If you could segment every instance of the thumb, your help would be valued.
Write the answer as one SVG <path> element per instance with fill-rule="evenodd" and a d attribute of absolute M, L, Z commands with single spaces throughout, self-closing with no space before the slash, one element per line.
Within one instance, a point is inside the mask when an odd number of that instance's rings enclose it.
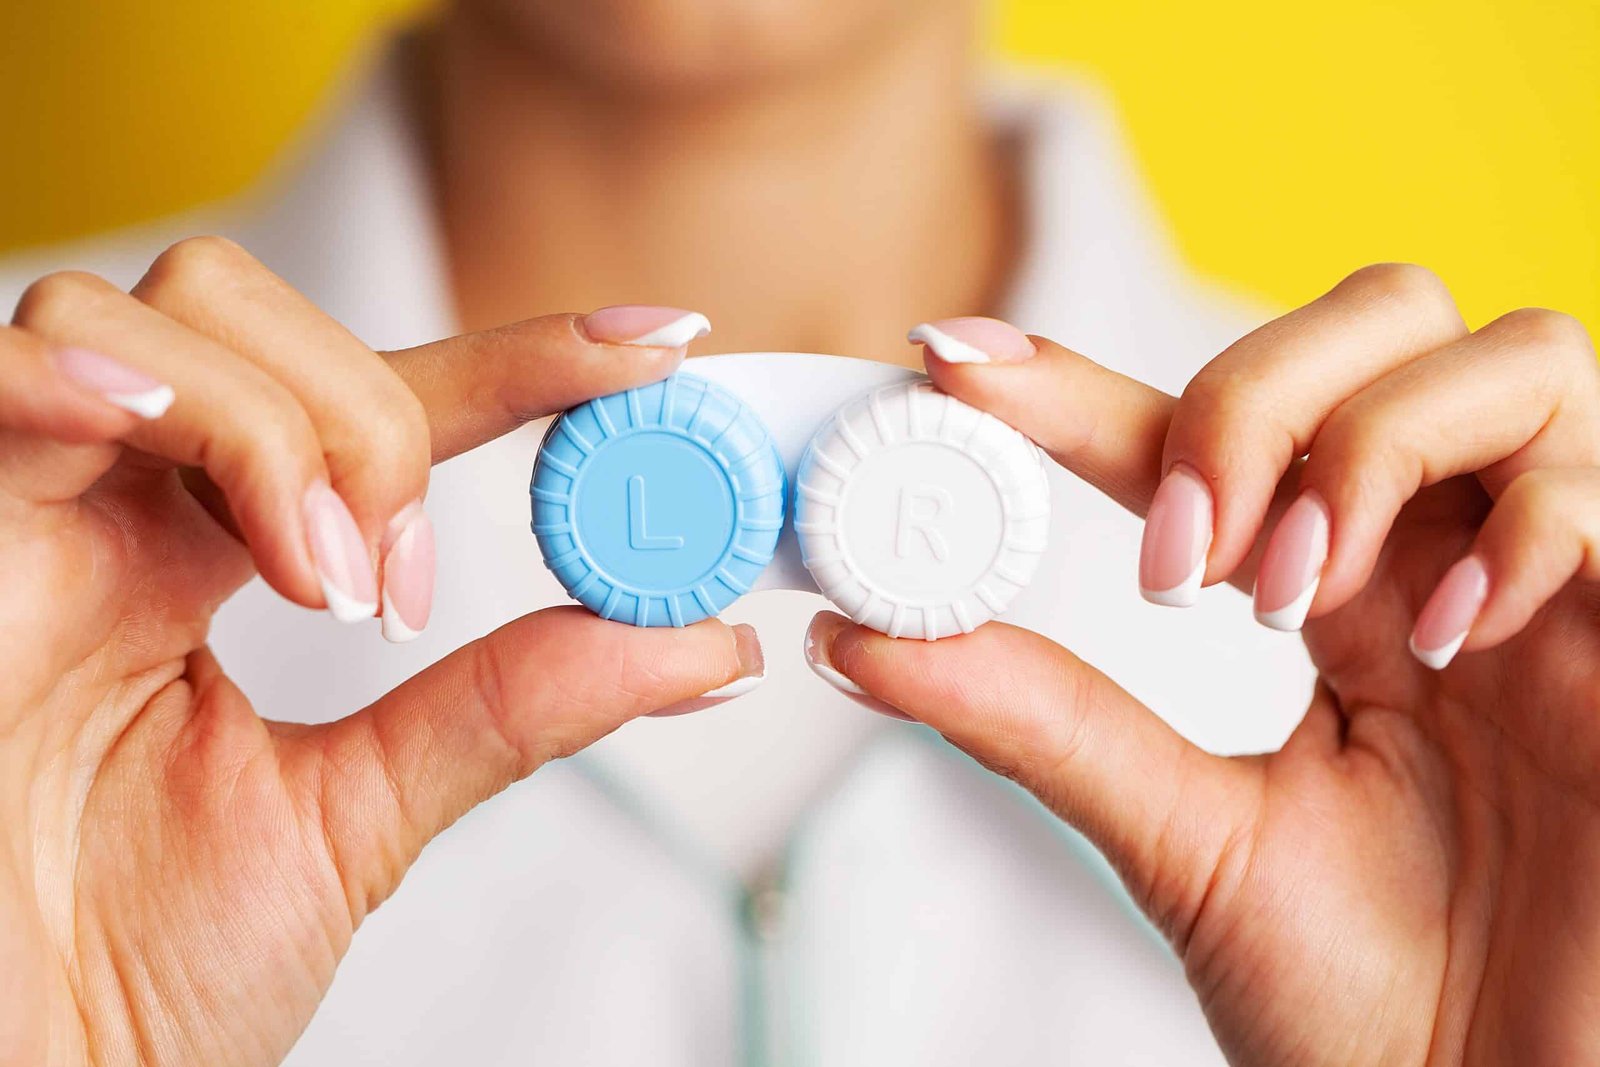
<path fill-rule="evenodd" d="M 814 619 L 806 643 L 812 664 L 843 674 L 873 698 L 934 729 L 981 764 L 1025 787 L 1061 819 L 1079 829 L 1107 856 L 1145 913 L 1182 949 L 1227 851 L 1253 826 L 1263 782 L 1258 762 L 1215 757 L 1189 742 L 1111 680 L 1058 645 L 1030 631 L 993 621 L 968 634 L 931 642 L 895 640 L 826 611 Z"/>
<path fill-rule="evenodd" d="M 754 629 L 708 620 L 682 629 L 638 628 L 608 622 L 579 607 L 559 607 L 525 616 L 453 653 L 353 716 L 285 737 L 286 763 L 312 798 L 357 923 L 391 893 L 427 842 L 476 805 L 552 760 L 573 754 L 632 719 L 653 711 L 693 711 L 749 690 L 765 675 L 762 654 Z"/>

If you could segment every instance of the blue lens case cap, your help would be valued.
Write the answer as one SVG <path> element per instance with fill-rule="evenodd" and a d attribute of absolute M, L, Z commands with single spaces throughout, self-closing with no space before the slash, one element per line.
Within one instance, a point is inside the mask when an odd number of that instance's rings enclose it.
<path fill-rule="evenodd" d="M 680 372 L 664 381 L 587 402 L 562 414 L 552 425 L 541 448 L 532 478 L 532 527 L 546 565 L 573 598 L 601 616 L 644 626 L 684 626 L 718 614 L 751 587 L 773 558 L 783 524 L 786 483 L 784 465 L 761 420 L 728 391 L 692 374 Z"/>

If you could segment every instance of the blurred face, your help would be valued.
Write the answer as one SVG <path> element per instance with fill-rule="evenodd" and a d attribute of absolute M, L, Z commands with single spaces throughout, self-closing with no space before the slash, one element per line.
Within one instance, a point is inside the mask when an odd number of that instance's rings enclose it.
<path fill-rule="evenodd" d="M 457 0 L 462 5 L 492 18 L 498 27 L 522 39 L 546 61 L 558 63 L 585 78 L 625 88 L 665 91 L 704 89 L 766 79 L 834 63 L 842 56 L 888 42 L 926 18 L 969 9 L 973 0 Z"/>

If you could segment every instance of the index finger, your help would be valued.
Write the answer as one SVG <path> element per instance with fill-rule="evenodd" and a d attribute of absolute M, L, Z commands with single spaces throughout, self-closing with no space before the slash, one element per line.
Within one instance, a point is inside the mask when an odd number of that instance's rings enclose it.
<path fill-rule="evenodd" d="M 1029 336 L 1035 352 L 1025 358 L 981 363 L 926 359 L 928 373 L 938 388 L 1000 419 L 1032 439 L 1059 463 L 1138 516 L 1145 516 L 1162 474 L 1164 442 L 1178 401 L 1174 397 L 1107 368 L 1082 355 L 1041 337 Z M 937 339 L 925 341 L 937 357 Z"/>
<path fill-rule="evenodd" d="M 709 322 L 698 313 L 671 308 L 624 306 L 601 309 L 588 315 L 562 314 L 545 316 L 386 354 L 392 367 L 420 399 L 427 414 L 435 464 L 486 443 L 528 422 L 588 400 L 667 378 L 682 362 L 688 342 L 709 332 Z"/>

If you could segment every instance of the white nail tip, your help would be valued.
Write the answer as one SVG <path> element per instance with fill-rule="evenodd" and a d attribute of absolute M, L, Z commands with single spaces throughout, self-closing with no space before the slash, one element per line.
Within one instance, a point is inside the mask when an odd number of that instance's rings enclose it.
<path fill-rule="evenodd" d="M 392 643 L 406 643 L 421 635 L 421 630 L 412 629 L 403 619 L 386 591 L 382 595 L 382 609 L 381 622 L 383 638 Z"/>
<path fill-rule="evenodd" d="M 345 623 L 355 623 L 372 617 L 377 610 L 377 604 L 358 600 L 348 595 L 319 574 L 319 580 L 327 605 L 329 613 L 338 620 Z"/>
<path fill-rule="evenodd" d="M 807 655 L 807 662 L 813 673 L 837 690 L 850 695 L 859 696 L 867 696 L 866 691 L 840 672 L 828 665 L 820 662 Z"/>
<path fill-rule="evenodd" d="M 1441 670 L 1451 662 L 1463 645 L 1467 634 L 1464 632 L 1443 646 L 1432 649 L 1421 649 L 1412 638 L 1408 641 L 1409 647 L 1414 656 L 1426 666 L 1436 671 Z"/>
<path fill-rule="evenodd" d="M 711 332 L 711 326 L 706 316 L 697 312 L 691 312 L 673 321 L 626 342 L 632 345 L 654 347 L 680 347 Z"/>
<path fill-rule="evenodd" d="M 759 686 L 765 679 L 764 670 L 763 673 L 738 678 L 723 686 L 705 693 L 696 699 L 704 700 L 725 701 L 747 694 Z"/>
<path fill-rule="evenodd" d="M 947 363 L 990 363 L 991 359 L 988 354 L 977 348 L 950 336 L 932 325 L 924 323 L 913 328 L 907 335 L 908 342 L 924 344 L 940 359 Z"/>
<path fill-rule="evenodd" d="M 700 696 L 658 710 L 651 715 L 665 717 L 669 717 L 706 710 L 724 704 L 757 688 L 765 680 L 765 671 L 760 674 L 738 678 L 723 686 L 705 693 Z"/>
<path fill-rule="evenodd" d="M 834 688 L 846 694 L 858 696 L 869 696 L 866 691 L 846 676 L 821 659 L 817 653 L 814 639 L 808 633 L 804 647 L 804 658 L 813 673 Z"/>
<path fill-rule="evenodd" d="M 1185 580 L 1177 585 L 1166 589 L 1154 590 L 1141 586 L 1140 591 L 1145 600 L 1156 605 L 1179 608 L 1192 607 L 1198 600 L 1206 567 L 1206 559 L 1207 551 L 1202 551 L 1200 560 L 1195 568 Z"/>
<path fill-rule="evenodd" d="M 138 393 L 102 393 L 106 400 L 115 405 L 148 420 L 159 418 L 169 409 L 175 398 L 174 390 L 169 386 L 163 385 Z"/>
<path fill-rule="evenodd" d="M 1319 575 L 1290 603 L 1272 611 L 1262 611 L 1258 606 L 1255 610 L 1255 617 L 1258 622 L 1272 629 L 1289 632 L 1301 630 L 1320 584 Z"/>

